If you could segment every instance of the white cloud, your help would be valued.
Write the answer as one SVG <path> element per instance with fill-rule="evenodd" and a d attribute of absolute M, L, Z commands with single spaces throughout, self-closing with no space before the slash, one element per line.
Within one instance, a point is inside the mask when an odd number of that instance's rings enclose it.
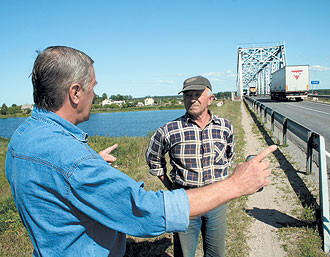
<path fill-rule="evenodd" d="M 236 73 L 235 73 L 231 70 L 229 69 L 223 72 L 211 72 L 205 73 L 202 75 L 211 79 L 209 80 L 219 80 L 224 79 L 224 80 L 229 78 L 230 79 L 234 78 L 236 77 Z"/>
<path fill-rule="evenodd" d="M 174 84 L 174 81 L 172 80 L 159 80 L 158 82 L 162 84 Z"/>
<path fill-rule="evenodd" d="M 204 73 L 203 76 L 208 77 L 221 77 L 222 75 L 222 73 L 220 72 L 207 72 L 209 73 Z"/>
<path fill-rule="evenodd" d="M 312 65 L 311 68 L 311 70 L 316 71 L 330 71 L 330 67 L 317 65 Z"/>

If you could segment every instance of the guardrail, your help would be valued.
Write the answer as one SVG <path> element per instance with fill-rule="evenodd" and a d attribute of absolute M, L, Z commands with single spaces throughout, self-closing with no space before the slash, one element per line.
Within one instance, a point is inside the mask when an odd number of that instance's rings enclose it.
<path fill-rule="evenodd" d="M 322 98 L 326 98 L 329 99 L 330 97 L 330 95 L 322 95 L 308 94 L 308 97 Z"/>
<path fill-rule="evenodd" d="M 324 243 L 324 250 L 326 253 L 330 251 L 330 229 L 329 206 L 328 186 L 327 169 L 326 158 L 325 141 L 323 136 L 300 124 L 293 120 L 288 118 L 281 114 L 275 111 L 254 99 L 247 96 L 245 96 L 244 101 L 248 103 L 254 110 L 254 111 L 260 115 L 264 122 L 270 121 L 271 129 L 273 133 L 276 127 L 282 130 L 282 143 L 287 145 L 287 137 L 288 131 L 304 142 L 306 145 L 306 173 L 309 174 L 312 172 L 313 156 L 313 149 L 318 152 L 318 160 L 314 160 L 318 163 L 319 171 L 319 181 L 320 203 L 321 214 Z M 293 138 L 293 143 L 297 144 L 298 142 Z"/>

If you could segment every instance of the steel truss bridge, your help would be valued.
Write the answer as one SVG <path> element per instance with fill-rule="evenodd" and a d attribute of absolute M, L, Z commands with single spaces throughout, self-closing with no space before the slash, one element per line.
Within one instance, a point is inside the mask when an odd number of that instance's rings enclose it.
<path fill-rule="evenodd" d="M 269 94 L 269 87 L 271 78 L 271 74 L 282 67 L 286 66 L 286 59 L 285 46 L 284 42 L 282 43 L 264 43 L 263 46 L 254 47 L 244 48 L 240 46 L 238 48 L 237 73 L 237 77 L 236 81 L 237 87 L 237 92 L 238 96 L 242 98 L 243 94 L 243 89 L 249 90 L 250 87 L 257 87 L 257 95 L 264 94 Z M 273 44 L 273 46 L 264 46 L 267 44 Z"/>

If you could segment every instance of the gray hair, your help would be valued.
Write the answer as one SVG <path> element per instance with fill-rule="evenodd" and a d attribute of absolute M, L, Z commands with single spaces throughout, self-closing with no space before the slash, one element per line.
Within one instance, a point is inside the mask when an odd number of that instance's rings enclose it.
<path fill-rule="evenodd" d="M 94 61 L 84 53 L 78 50 L 69 47 L 61 46 L 52 46 L 45 49 L 44 51 L 39 53 L 34 63 L 32 74 L 32 80 L 34 92 L 33 91 L 34 100 L 36 107 L 51 111 L 56 111 L 61 107 L 68 92 L 69 87 L 74 83 L 77 83 L 81 85 L 84 91 L 87 91 L 92 78 L 92 68 Z"/>

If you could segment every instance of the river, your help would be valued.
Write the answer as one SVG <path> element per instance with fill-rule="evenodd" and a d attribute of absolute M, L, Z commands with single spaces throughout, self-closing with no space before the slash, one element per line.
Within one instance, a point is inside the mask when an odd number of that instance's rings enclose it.
<path fill-rule="evenodd" d="M 89 121 L 77 125 L 90 136 L 94 136 L 96 135 L 113 137 L 132 136 L 146 136 L 151 132 L 168 122 L 186 113 L 184 109 L 179 110 L 165 110 L 145 111 L 123 112 L 103 113 L 91 114 Z M 8 118 L 6 119 L 0 119 L 0 137 L 10 138 L 11 136 L 17 128 L 26 118 Z"/>

